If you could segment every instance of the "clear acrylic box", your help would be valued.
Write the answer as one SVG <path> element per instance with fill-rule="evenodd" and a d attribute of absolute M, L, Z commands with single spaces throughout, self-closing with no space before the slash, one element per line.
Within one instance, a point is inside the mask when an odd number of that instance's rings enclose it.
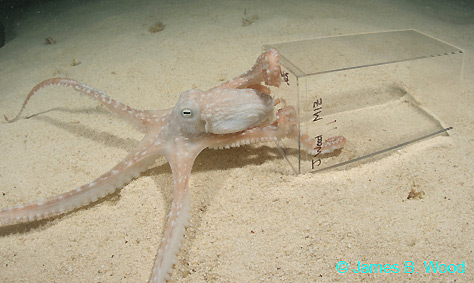
<path fill-rule="evenodd" d="M 275 93 L 297 109 L 300 134 L 308 134 L 311 138 L 324 139 L 340 135 L 346 137 L 346 143 L 343 149 L 326 155 L 310 155 L 301 149 L 301 141 L 283 140 L 280 145 L 286 158 L 295 172 L 302 173 L 313 172 L 377 158 L 392 150 L 423 139 L 440 134 L 446 134 L 453 127 L 460 95 L 463 60 L 463 50 L 415 30 L 401 30 L 330 37 L 317 39 L 265 45 L 266 49 L 277 48 L 281 55 L 282 72 L 289 72 L 289 85 L 283 84 Z"/>

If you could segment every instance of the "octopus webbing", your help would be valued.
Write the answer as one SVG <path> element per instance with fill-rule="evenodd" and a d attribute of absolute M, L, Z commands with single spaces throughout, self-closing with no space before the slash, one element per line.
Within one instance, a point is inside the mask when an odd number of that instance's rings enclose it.
<path fill-rule="evenodd" d="M 22 113 L 31 97 L 41 89 L 48 86 L 61 86 L 70 87 L 96 100 L 112 112 L 141 129 L 145 134 L 134 150 L 110 170 L 91 182 L 68 192 L 37 201 L 29 204 L 6 208 L 0 211 L 0 226 L 12 225 L 54 217 L 87 205 L 112 193 L 122 187 L 149 167 L 153 165 L 156 158 L 163 155 L 170 164 L 174 181 L 174 189 L 173 198 L 166 226 L 150 278 L 150 282 L 164 282 L 168 280 L 185 231 L 189 214 L 188 185 L 193 164 L 199 153 L 207 147 L 228 148 L 246 144 L 280 140 L 284 138 L 300 139 L 303 148 L 310 154 L 314 154 L 317 146 L 315 140 L 299 134 L 296 108 L 286 105 L 283 99 L 272 99 L 270 86 L 279 87 L 281 82 L 280 54 L 275 48 L 260 55 L 252 68 L 243 74 L 207 91 L 192 89 L 181 94 L 174 108 L 162 110 L 141 110 L 135 109 L 109 97 L 103 92 L 85 84 L 66 78 L 54 78 L 43 81 L 34 87 L 27 96 L 18 115 L 12 119 L 4 118 L 11 123 L 17 121 Z M 343 147 L 345 143 L 345 138 L 338 136 L 326 140 L 318 150 L 322 153 L 328 153 Z M 275 113 L 275 108 L 278 104 L 282 106 Z"/>

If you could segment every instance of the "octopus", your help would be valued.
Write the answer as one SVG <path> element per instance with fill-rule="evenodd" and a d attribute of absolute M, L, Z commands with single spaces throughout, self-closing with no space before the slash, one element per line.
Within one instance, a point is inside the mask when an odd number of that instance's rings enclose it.
<path fill-rule="evenodd" d="M 89 183 L 67 192 L 30 203 L 0 210 L 0 226 L 15 225 L 55 217 L 72 211 L 101 199 L 121 188 L 142 172 L 150 167 L 159 156 L 164 156 L 170 165 L 174 182 L 173 198 L 166 225 L 150 277 L 150 282 L 165 282 L 169 279 L 188 222 L 189 208 L 189 191 L 188 184 L 194 161 L 202 150 L 209 147 L 226 148 L 261 142 L 276 141 L 286 138 L 301 140 L 302 147 L 310 154 L 314 154 L 317 145 L 315 140 L 299 133 L 297 115 L 295 108 L 287 105 L 283 99 L 274 99 L 271 95 L 270 87 L 280 87 L 281 81 L 280 53 L 274 48 L 260 55 L 251 69 L 243 74 L 207 91 L 194 89 L 181 93 L 174 108 L 162 110 L 141 110 L 135 109 L 109 97 L 104 92 L 74 80 L 65 78 L 53 78 L 45 80 L 34 87 L 27 96 L 18 115 L 12 119 L 4 118 L 10 123 L 17 122 L 31 97 L 44 87 L 53 86 L 70 87 L 96 100 L 112 112 L 142 130 L 145 134 L 134 150 L 110 170 Z M 338 136 L 326 140 L 318 151 L 328 153 L 342 148 L 346 142 L 344 137 Z"/>

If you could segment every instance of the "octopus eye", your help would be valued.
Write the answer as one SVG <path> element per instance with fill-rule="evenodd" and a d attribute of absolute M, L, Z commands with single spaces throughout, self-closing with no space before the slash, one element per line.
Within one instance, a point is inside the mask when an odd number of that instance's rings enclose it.
<path fill-rule="evenodd" d="M 193 113 L 191 112 L 193 111 L 187 108 L 186 108 L 182 110 L 181 111 L 181 115 L 186 118 L 188 118 L 192 117 Z"/>

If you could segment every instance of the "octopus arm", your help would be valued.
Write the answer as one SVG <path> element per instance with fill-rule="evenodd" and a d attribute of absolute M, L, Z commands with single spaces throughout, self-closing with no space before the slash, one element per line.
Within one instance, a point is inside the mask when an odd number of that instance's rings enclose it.
<path fill-rule="evenodd" d="M 251 69 L 245 73 L 226 82 L 215 88 L 253 88 L 268 94 L 271 93 L 269 89 L 261 84 L 263 81 L 266 85 L 279 87 L 281 83 L 281 69 L 279 60 L 280 56 L 279 52 L 275 49 L 270 49 L 270 50 L 260 55 Z"/>
<path fill-rule="evenodd" d="M 17 121 L 20 117 L 29 101 L 41 88 L 52 86 L 61 86 L 70 87 L 98 101 L 103 105 L 111 112 L 133 124 L 135 126 L 144 131 L 146 119 L 161 117 L 161 115 L 165 115 L 170 112 L 166 110 L 159 113 L 155 111 L 151 114 L 150 111 L 138 110 L 131 107 L 109 97 L 103 91 L 95 89 L 88 85 L 71 79 L 63 78 L 53 78 L 44 81 L 36 85 L 30 92 L 26 98 L 18 114 L 13 119 L 9 119 L 4 115 L 5 120 L 10 123 Z"/>
<path fill-rule="evenodd" d="M 0 211 L 0 226 L 10 225 L 44 219 L 67 213 L 73 210 L 87 205 L 114 192 L 116 189 L 120 188 L 127 183 L 133 178 L 137 177 L 139 173 L 145 170 L 154 163 L 158 153 L 148 150 L 150 148 L 143 147 L 135 150 L 109 171 L 91 182 L 71 191 L 44 199 L 38 200 L 29 204 L 6 208 Z"/>
<path fill-rule="evenodd" d="M 162 153 L 169 161 L 172 171 L 174 182 L 174 193 L 170 211 L 168 215 L 167 223 L 152 271 L 150 278 L 150 282 L 157 283 L 165 282 L 170 278 L 170 274 L 177 259 L 176 256 L 179 250 L 185 232 L 185 228 L 188 224 L 189 212 L 189 207 L 188 184 L 190 177 L 191 171 L 194 161 L 197 156 L 209 143 L 205 138 L 200 141 L 196 141 L 192 144 L 180 143 L 176 143 L 166 151 Z"/>

